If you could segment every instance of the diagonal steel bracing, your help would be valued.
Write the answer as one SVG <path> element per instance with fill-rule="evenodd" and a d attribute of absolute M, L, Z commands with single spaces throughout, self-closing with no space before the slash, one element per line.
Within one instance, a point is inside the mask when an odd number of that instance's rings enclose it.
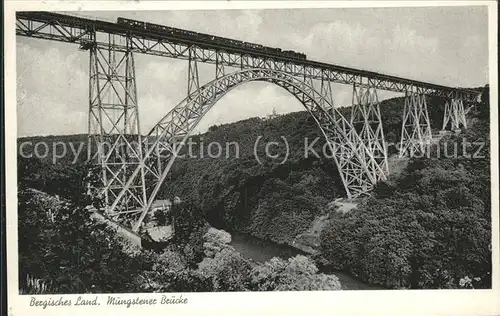
<path fill-rule="evenodd" d="M 467 129 L 466 115 L 467 111 L 465 109 L 462 98 L 453 98 L 449 101 L 446 101 L 444 114 L 443 121 L 442 130 L 446 130 L 450 123 L 450 130 L 457 130 L 462 127 Z"/>
<path fill-rule="evenodd" d="M 303 59 L 290 58 L 238 47 L 207 43 L 195 39 L 186 41 L 169 35 L 126 28 L 118 24 L 45 12 L 17 12 L 16 17 L 16 35 L 79 44 L 84 49 L 90 49 L 89 156 L 100 170 L 101 186 L 94 188 L 104 197 L 108 213 L 118 216 L 129 214 L 137 230 L 175 158 L 177 142 L 184 141 L 201 118 L 220 97 L 239 84 L 254 80 L 268 81 L 277 84 L 294 95 L 313 116 L 328 141 L 349 198 L 364 194 L 387 173 L 386 149 L 379 146 L 384 138 L 376 95 L 370 94 L 370 88 L 407 93 L 403 118 L 401 154 L 406 155 L 423 150 L 431 135 L 424 93 L 450 99 L 443 122 L 443 129 L 450 123 L 452 128 L 466 124 L 463 102 L 474 102 L 480 92 L 443 86 L 373 72 Z M 189 60 L 187 97 L 159 122 L 145 139 L 141 139 L 132 52 L 150 55 Z M 352 105 L 359 110 L 353 117 L 356 121 L 345 120 L 332 105 L 331 82 L 367 87 L 364 93 L 354 91 L 359 98 Z M 200 88 L 197 62 L 216 64 L 215 80 Z M 229 75 L 229 68 L 241 70 Z M 322 83 L 318 93 L 313 85 Z M 353 125 L 360 124 L 359 134 Z"/>
<path fill-rule="evenodd" d="M 320 104 L 322 108 L 326 109 L 329 114 L 330 114 L 335 121 L 336 117 L 336 112 L 333 97 L 332 88 L 331 83 L 332 85 L 332 82 L 329 77 L 321 79 L 320 84 L 320 92 L 324 99 L 321 99 Z"/>
<path fill-rule="evenodd" d="M 88 156 L 92 163 L 99 167 L 100 185 L 94 188 L 94 192 L 103 198 L 105 203 L 105 211 L 109 216 L 117 217 L 138 205 L 145 205 L 146 195 L 144 173 L 139 164 L 143 157 L 143 149 L 139 123 L 139 114 L 136 89 L 134 60 L 132 52 L 117 52 L 112 49 L 104 49 L 93 45 L 86 48 L 90 49 L 89 76 L 89 110 L 88 133 Z M 126 188 L 125 185 L 131 174 L 135 169 L 139 169 L 138 178 L 135 184 Z M 117 196 L 124 190 L 126 191 L 120 199 L 112 211 L 107 207 L 115 203 Z"/>
<path fill-rule="evenodd" d="M 379 180 L 385 180 L 389 173 L 387 157 L 387 149 L 385 140 L 379 103 L 377 95 L 376 89 L 368 86 L 364 86 L 353 84 L 353 91 L 351 113 L 351 123 L 358 133 L 365 145 L 375 158 L 378 168 L 372 168 L 373 176 Z"/>
<path fill-rule="evenodd" d="M 225 74 L 225 67 L 224 67 L 226 60 L 225 61 L 226 55 L 227 54 L 223 51 L 220 51 L 220 50 L 216 52 L 216 63 L 215 61 L 216 69 L 216 73 L 215 78 L 217 79 L 224 76 Z"/>
<path fill-rule="evenodd" d="M 219 99 L 235 87 L 250 81 L 263 81 L 273 83 L 288 91 L 298 99 L 311 114 L 317 123 L 330 146 L 349 198 L 360 196 L 370 190 L 377 181 L 370 169 L 378 167 L 373 156 L 350 123 L 326 101 L 325 97 L 299 78 L 283 72 L 264 69 L 248 69 L 227 74 L 206 84 L 181 102 L 172 110 L 164 116 L 148 135 L 154 140 L 145 153 L 142 165 L 147 178 L 160 176 L 147 191 L 147 205 L 141 209 L 141 214 L 133 226 L 134 231 L 139 230 L 140 226 L 168 173 L 180 149 L 198 123 Z M 139 166 L 130 176 L 122 191 L 111 206 L 111 210 L 118 206 L 127 193 L 128 188 L 136 185 L 141 170 Z M 162 166 L 154 172 L 148 167 L 158 165 L 159 160 Z M 333 109 L 335 113 L 335 118 L 328 113 Z M 326 108 L 320 104 L 327 104 Z"/>
<path fill-rule="evenodd" d="M 300 76 L 306 69 L 307 74 L 317 80 L 328 77 L 330 81 L 338 83 L 349 84 L 371 80 L 373 86 L 380 90 L 385 90 L 397 92 L 404 92 L 413 87 L 417 87 L 421 93 L 448 98 L 452 98 L 459 95 L 466 101 L 474 102 L 480 92 L 464 89 L 458 89 L 369 71 L 313 61 L 309 59 L 301 60 L 292 60 L 283 57 L 251 52 L 243 48 L 239 49 L 231 49 L 217 44 L 207 45 L 197 41 L 196 39 L 187 41 L 173 36 L 161 35 L 156 32 L 147 32 L 143 29 L 131 29 L 126 26 L 108 22 L 48 12 L 25 12 L 18 11 L 16 15 L 16 35 L 77 44 L 86 39 L 93 33 L 98 35 L 95 41 L 99 47 L 108 48 L 110 42 L 103 37 L 112 36 L 116 38 L 113 49 L 117 51 L 132 51 L 137 53 L 188 60 L 193 57 L 189 55 L 189 47 L 197 45 L 197 53 L 195 58 L 198 62 L 215 63 L 217 56 L 216 52 L 221 50 L 225 57 L 223 63 L 226 67 L 249 68 L 269 68 L 288 72 Z M 131 46 L 125 44 L 125 37 L 131 38 Z M 275 67 L 278 65 L 284 65 L 286 69 Z"/>
<path fill-rule="evenodd" d="M 417 92 L 406 92 L 403 116 L 400 149 L 399 157 L 410 157 L 417 153 L 424 153 L 426 148 L 430 143 L 432 136 L 430 122 L 428 114 L 425 94 Z"/>
<path fill-rule="evenodd" d="M 189 99 L 193 93 L 199 89 L 199 78 L 197 61 L 196 56 L 197 50 L 195 46 L 193 46 L 189 48 L 188 71 L 188 80 L 187 95 Z"/>

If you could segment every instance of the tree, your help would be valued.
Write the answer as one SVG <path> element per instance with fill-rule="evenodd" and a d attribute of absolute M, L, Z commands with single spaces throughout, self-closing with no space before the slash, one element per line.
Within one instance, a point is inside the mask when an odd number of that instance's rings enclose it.
<path fill-rule="evenodd" d="M 204 275 L 212 278 L 215 291 L 245 291 L 247 287 L 249 273 L 251 268 L 250 263 L 237 252 L 233 249 L 228 248 L 224 248 L 213 257 L 215 258 L 204 258 L 202 262 L 199 263 L 199 271 Z"/>
<path fill-rule="evenodd" d="M 184 254 L 187 258 L 188 262 L 191 267 L 195 267 L 197 263 L 201 261 L 203 257 L 203 245 L 204 241 L 203 237 L 208 229 L 208 223 L 204 220 L 200 209 L 193 204 L 188 202 L 183 202 L 172 209 L 172 215 L 175 220 L 175 233 L 173 242 Z"/>
<path fill-rule="evenodd" d="M 320 290 L 341 290 L 341 285 L 339 279 L 333 275 L 317 274 L 318 269 L 310 259 L 299 254 L 297 257 L 290 258 L 286 261 L 276 257 L 261 265 L 256 266 L 251 273 L 251 282 L 253 290 L 266 291 L 293 291 Z"/>
<path fill-rule="evenodd" d="M 92 220 L 88 211 L 71 203 L 53 198 L 46 194 L 30 190 L 19 192 L 19 203 L 18 212 L 19 277 L 22 281 L 29 275 L 36 279 L 44 280 L 52 285 L 50 290 L 56 293 L 97 293 L 130 292 L 139 290 L 138 276 L 141 270 L 151 268 L 151 262 L 139 252 L 135 254 L 126 253 L 124 246 L 117 237 L 115 232 L 104 224 L 97 223 Z"/>
<path fill-rule="evenodd" d="M 388 288 L 456 288 L 470 286 L 468 280 L 473 280 L 474 288 L 491 288 L 491 205 L 489 153 L 489 146 L 484 146 L 484 158 L 468 158 L 474 149 L 468 149 L 462 157 L 454 158 L 427 159 L 423 158 L 410 161 L 404 173 L 393 185 L 377 185 L 373 195 L 347 214 L 335 214 L 321 233 L 321 247 L 324 259 L 335 268 L 342 269 L 346 268 L 366 282 L 379 284 Z M 478 128 L 474 132 L 466 131 L 467 140 L 488 143 L 489 137 L 487 130 Z M 461 138 L 454 137 L 450 140 L 460 144 Z M 447 146 L 446 141 L 436 146 Z"/>

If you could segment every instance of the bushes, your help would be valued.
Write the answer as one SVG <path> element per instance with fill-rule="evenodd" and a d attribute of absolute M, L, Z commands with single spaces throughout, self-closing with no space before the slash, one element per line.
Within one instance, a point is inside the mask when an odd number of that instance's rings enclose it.
<path fill-rule="evenodd" d="M 487 220 L 476 217 L 473 208 L 430 210 L 426 211 L 405 207 L 405 202 L 401 201 L 397 207 L 389 207 L 370 205 L 371 200 L 368 205 L 331 220 L 321 236 L 321 244 L 324 255 L 329 262 L 340 269 L 348 267 L 350 271 L 365 281 L 391 288 L 409 287 L 414 288 L 429 288 L 458 287 L 459 280 L 465 276 L 480 277 L 483 281 L 481 287 L 490 287 L 491 253 L 488 249 L 490 228 Z"/>
<path fill-rule="evenodd" d="M 231 246 L 227 245 L 231 242 L 231 235 L 223 230 L 219 230 L 214 228 L 209 228 L 208 232 L 204 236 L 205 243 L 203 244 L 205 257 L 212 258 L 223 249 Z"/>
<path fill-rule="evenodd" d="M 345 194 L 343 186 L 336 167 L 332 159 L 310 155 L 305 158 L 305 138 L 309 145 L 318 137 L 314 150 L 322 154 L 324 139 L 313 118 L 307 112 L 303 111 L 280 116 L 276 118 L 265 120 L 253 118 L 234 123 L 211 127 L 207 133 L 191 137 L 195 144 L 192 153 L 204 153 L 204 158 L 192 158 L 177 159 L 169 176 L 168 185 L 163 185 L 158 197 L 180 196 L 184 200 L 192 202 L 212 224 L 247 233 L 281 243 L 289 243 L 299 234 L 307 230 L 313 218 L 320 215 L 327 202 Z M 381 101 L 381 111 L 388 143 L 399 141 L 404 100 L 400 97 Z M 70 180 L 82 177 L 75 172 L 54 178 L 50 177 L 51 169 L 45 164 L 49 176 L 33 179 L 41 190 L 51 188 L 55 191 L 68 186 L 61 185 L 61 181 L 76 186 Z M 290 153 L 282 145 L 275 147 L 279 160 L 266 159 L 263 144 L 280 139 L 285 134 Z M 439 124 L 442 120 L 442 107 L 432 106 L 443 101 L 429 97 L 428 102 L 432 124 Z M 28 139 L 35 142 L 42 139 L 50 144 L 59 141 L 85 141 L 85 135 L 75 135 L 71 137 L 56 136 Z M 214 142 L 222 145 L 221 157 L 217 159 L 207 158 L 207 144 Z M 256 148 L 264 162 L 261 166 L 254 157 L 254 146 L 258 136 L 262 136 L 261 145 Z M 351 108 L 340 108 L 339 110 L 349 118 Z M 223 146 L 230 143 L 238 143 L 238 159 L 234 146 Z M 290 154 L 284 164 L 279 164 L 286 154 Z M 192 249 L 187 249 L 188 252 L 197 253 Z M 68 165 L 68 161 L 60 160 Z"/>
<path fill-rule="evenodd" d="M 174 276 L 174 281 L 169 290 L 172 292 L 209 292 L 214 291 L 214 286 L 210 277 L 203 275 L 200 271 L 196 270 L 185 270 L 178 274 Z"/>
<path fill-rule="evenodd" d="M 308 198 L 301 189 L 295 188 L 282 181 L 275 179 L 270 179 L 264 183 L 262 192 L 257 209 L 253 213 L 251 219 L 251 225 L 247 228 L 254 236 L 282 243 L 291 243 L 295 236 L 307 229 L 315 216 L 320 214 L 319 207 L 311 203 L 312 199 Z"/>

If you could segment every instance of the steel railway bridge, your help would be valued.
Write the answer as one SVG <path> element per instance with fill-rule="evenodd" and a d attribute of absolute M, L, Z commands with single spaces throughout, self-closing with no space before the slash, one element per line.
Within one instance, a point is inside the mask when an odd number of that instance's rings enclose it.
<path fill-rule="evenodd" d="M 348 197 L 353 198 L 366 194 L 378 181 L 386 179 L 388 172 L 387 151 L 377 95 L 377 90 L 405 93 L 400 155 L 407 156 L 424 149 L 432 137 L 425 95 L 441 96 L 445 110 L 442 129 L 466 127 L 466 105 L 477 103 L 480 92 L 450 87 L 303 59 L 297 59 L 236 46 L 210 42 L 132 27 L 126 25 L 48 12 L 18 12 L 16 18 L 16 35 L 77 44 L 81 50 L 89 51 L 89 80 L 88 153 L 99 170 L 100 184 L 96 189 L 105 201 L 104 213 L 111 218 L 125 221 L 136 233 L 141 226 L 182 145 L 206 113 L 227 93 L 239 85 L 252 81 L 264 81 L 278 85 L 296 97 L 315 120 L 331 149 Z M 153 55 L 187 60 L 189 64 L 187 96 L 169 112 L 143 137 L 140 128 L 133 53 Z M 353 99 L 351 117 L 345 117 L 333 106 L 331 83 L 347 84 L 353 86 Z M 200 85 L 197 66 L 200 62 L 214 65 L 214 80 Z"/>

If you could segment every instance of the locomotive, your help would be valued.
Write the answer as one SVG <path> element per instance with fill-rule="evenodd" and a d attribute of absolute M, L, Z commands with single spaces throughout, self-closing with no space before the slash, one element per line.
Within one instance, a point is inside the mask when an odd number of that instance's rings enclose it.
<path fill-rule="evenodd" d="M 305 54 L 289 50 L 282 50 L 279 48 L 273 48 L 254 43 L 246 42 L 202 33 L 166 26 L 119 17 L 116 22 L 121 25 L 125 25 L 131 28 L 140 29 L 161 34 L 178 37 L 184 39 L 200 41 L 210 44 L 215 44 L 240 49 L 263 53 L 292 59 L 303 60 L 307 58 Z"/>

